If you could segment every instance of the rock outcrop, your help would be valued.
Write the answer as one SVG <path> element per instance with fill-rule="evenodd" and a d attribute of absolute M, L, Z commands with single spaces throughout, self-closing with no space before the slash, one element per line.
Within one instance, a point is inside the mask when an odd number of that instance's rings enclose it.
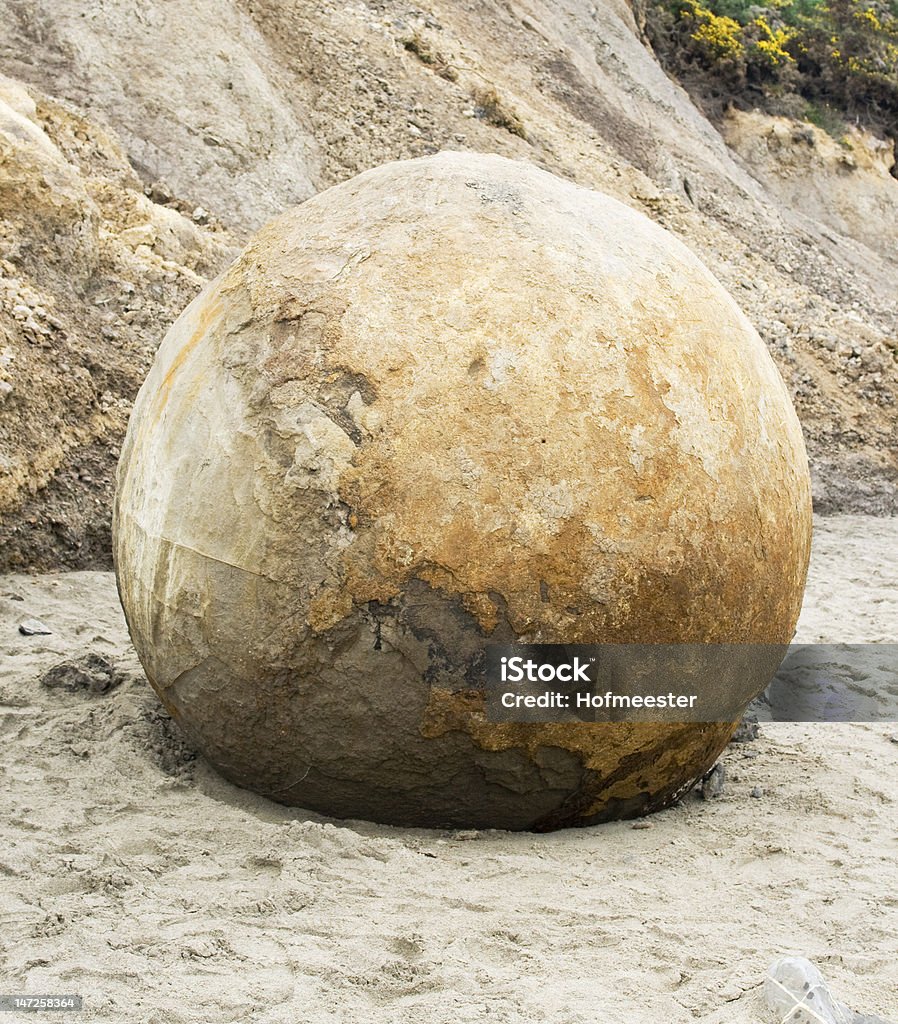
<path fill-rule="evenodd" d="M 761 113 L 731 110 L 724 121 L 723 132 L 726 142 L 757 178 L 787 208 L 800 213 L 825 229 L 860 243 L 884 260 L 893 260 L 898 250 L 898 180 L 890 174 L 895 165 L 894 145 L 851 125 L 842 137 L 836 138 L 813 124 L 784 117 L 773 117 Z"/>

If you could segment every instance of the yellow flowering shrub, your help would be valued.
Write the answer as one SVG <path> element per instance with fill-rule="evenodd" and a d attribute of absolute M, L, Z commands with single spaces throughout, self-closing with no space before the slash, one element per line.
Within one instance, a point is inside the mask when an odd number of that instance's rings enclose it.
<path fill-rule="evenodd" d="M 794 62 L 794 57 L 786 48 L 795 35 L 795 31 L 784 27 L 772 28 L 764 16 L 753 19 L 752 25 L 758 30 L 760 37 L 754 41 L 753 48 L 759 57 L 774 67 Z"/>
<path fill-rule="evenodd" d="M 817 109 L 831 110 L 836 121 L 854 120 L 898 142 L 898 0 L 632 0 L 644 12 L 648 35 L 662 63 L 699 97 L 707 109 L 722 112 L 729 103 L 767 106 L 771 112 Z"/>
<path fill-rule="evenodd" d="M 739 58 L 744 52 L 745 48 L 741 38 L 742 27 L 734 18 L 716 15 L 709 9 L 700 5 L 696 0 L 684 0 L 684 9 L 696 21 L 696 26 L 691 35 L 692 39 L 703 47 L 712 60 Z"/>

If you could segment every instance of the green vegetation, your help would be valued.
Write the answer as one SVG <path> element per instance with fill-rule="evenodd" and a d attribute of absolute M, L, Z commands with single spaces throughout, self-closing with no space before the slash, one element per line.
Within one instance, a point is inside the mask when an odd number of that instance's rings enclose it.
<path fill-rule="evenodd" d="M 811 103 L 802 112 L 803 119 L 821 129 L 843 145 L 849 145 L 845 140 L 846 121 L 843 114 L 838 110 L 826 104 L 816 103 Z"/>
<path fill-rule="evenodd" d="M 666 67 L 713 104 L 743 101 L 777 112 L 794 112 L 838 135 L 845 120 L 856 121 L 898 140 L 898 0 L 777 0 L 764 7 L 742 0 L 645 0 L 646 31 L 653 46 Z"/>

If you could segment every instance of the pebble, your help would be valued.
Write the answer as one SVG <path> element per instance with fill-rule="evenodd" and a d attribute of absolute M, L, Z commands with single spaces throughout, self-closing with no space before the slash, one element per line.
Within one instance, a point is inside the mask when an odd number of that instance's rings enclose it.
<path fill-rule="evenodd" d="M 20 634 L 27 636 L 40 635 L 52 635 L 52 630 L 39 620 L 35 618 L 29 618 L 22 621 L 18 627 Z"/>
<path fill-rule="evenodd" d="M 725 769 L 721 763 L 717 763 L 706 773 L 702 780 L 700 792 L 703 799 L 707 800 L 717 798 L 723 793 L 726 776 Z"/>
<path fill-rule="evenodd" d="M 117 687 L 124 681 L 125 677 L 116 667 L 112 660 L 101 655 L 91 653 L 84 657 L 70 661 L 63 662 L 53 667 L 41 677 L 41 685 L 51 689 L 62 689 L 72 693 L 83 689 L 92 693 L 104 694 Z"/>
<path fill-rule="evenodd" d="M 758 786 L 754 786 L 749 794 L 753 798 L 759 799 L 763 796 L 763 792 L 762 788 Z"/>
<path fill-rule="evenodd" d="M 159 180 L 145 188 L 145 194 L 155 203 L 162 205 L 166 204 L 172 201 L 173 196 L 172 191 L 164 181 Z"/>
<path fill-rule="evenodd" d="M 181 956 L 187 959 L 205 959 L 215 956 L 216 948 L 211 941 L 203 939 L 189 940 L 182 949 Z"/>
<path fill-rule="evenodd" d="M 635 830 L 644 830 L 651 829 L 655 826 L 651 822 L 644 820 L 639 820 L 634 822 L 631 828 Z"/>
<path fill-rule="evenodd" d="M 747 712 L 739 724 L 730 741 L 732 743 L 745 743 L 752 742 L 758 738 L 760 733 L 757 714 L 753 712 Z"/>
<path fill-rule="evenodd" d="M 119 237 L 122 243 L 133 249 L 141 245 L 153 246 L 157 239 L 157 234 L 154 226 L 148 222 L 130 227 L 120 232 Z"/>

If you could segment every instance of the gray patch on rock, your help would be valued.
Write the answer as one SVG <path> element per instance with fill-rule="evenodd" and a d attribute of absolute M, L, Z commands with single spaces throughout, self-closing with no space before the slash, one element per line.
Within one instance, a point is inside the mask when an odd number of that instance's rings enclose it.
<path fill-rule="evenodd" d="M 483 205 L 499 205 L 505 207 L 513 214 L 519 214 L 524 208 L 524 203 L 520 193 L 517 189 L 491 181 L 484 181 L 470 180 L 465 183 L 468 188 L 474 190 Z"/>

